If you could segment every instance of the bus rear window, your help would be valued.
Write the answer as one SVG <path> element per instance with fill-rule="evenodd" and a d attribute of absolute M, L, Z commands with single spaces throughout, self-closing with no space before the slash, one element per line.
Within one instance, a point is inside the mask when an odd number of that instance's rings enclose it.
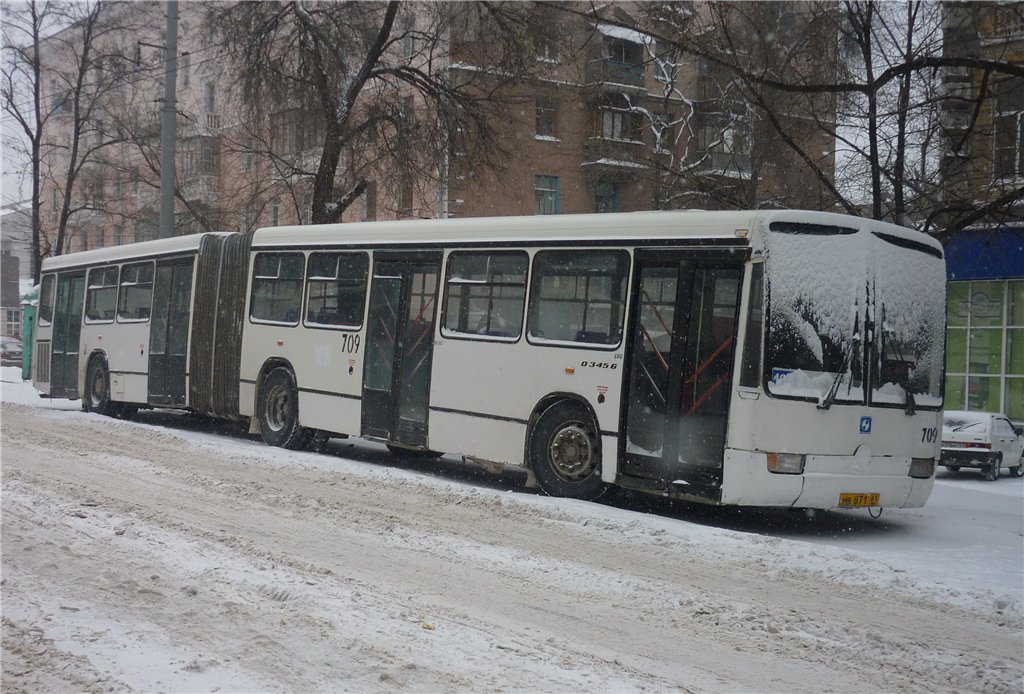
<path fill-rule="evenodd" d="M 361 327 L 365 308 L 366 282 L 368 267 L 368 255 L 364 253 L 312 253 L 309 258 L 308 269 L 308 295 L 306 307 L 306 324 L 321 327 L 341 327 L 355 329 Z"/>
<path fill-rule="evenodd" d="M 151 307 L 154 269 L 151 262 L 126 265 L 122 268 L 118 301 L 118 320 L 123 321 L 141 321 L 149 319 Z"/>
<path fill-rule="evenodd" d="M 560 251 L 539 251 L 535 257 L 530 301 L 528 334 L 531 342 L 545 344 L 583 344 L 613 346 L 621 341 L 626 286 L 629 264 L 628 254 L 622 251 Z"/>
<path fill-rule="evenodd" d="M 447 336 L 485 336 L 518 339 L 521 334 L 526 291 L 526 279 L 529 260 L 526 252 L 454 252 L 449 258 L 446 282 L 445 315 L 442 333 Z"/>
<path fill-rule="evenodd" d="M 304 263 L 305 259 L 303 253 L 258 253 L 254 262 L 250 316 L 252 320 L 292 324 L 297 325 L 301 306 Z"/>
<path fill-rule="evenodd" d="M 43 326 L 50 325 L 53 319 L 54 305 L 54 299 L 55 275 L 47 275 L 43 278 L 40 293 L 39 302 L 38 325 Z"/>
<path fill-rule="evenodd" d="M 89 271 L 85 314 L 86 322 L 100 322 L 113 321 L 114 317 L 118 282 L 118 266 L 109 266 L 101 268 L 95 268 Z"/>

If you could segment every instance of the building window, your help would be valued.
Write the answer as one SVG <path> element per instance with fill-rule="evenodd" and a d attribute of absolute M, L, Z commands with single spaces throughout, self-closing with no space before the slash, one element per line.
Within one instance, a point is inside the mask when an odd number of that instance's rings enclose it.
<path fill-rule="evenodd" d="M 242 172 L 248 172 L 251 170 L 253 161 L 253 155 L 252 138 L 246 138 L 242 144 L 243 149 L 240 154 L 240 164 Z"/>
<path fill-rule="evenodd" d="M 1024 177 L 1024 77 L 1015 77 L 997 83 L 995 100 L 996 104 L 993 125 L 993 173 L 995 178 L 1013 178 Z"/>
<path fill-rule="evenodd" d="M 181 85 L 183 89 L 187 89 L 190 85 L 190 72 L 191 56 L 188 52 L 182 54 L 179 65 L 179 69 L 181 73 Z"/>
<path fill-rule="evenodd" d="M 413 212 L 413 204 L 414 190 L 411 176 L 405 175 L 402 179 L 399 195 L 398 208 L 399 215 L 404 216 L 412 216 Z"/>
<path fill-rule="evenodd" d="M 554 343 L 577 343 L 612 346 L 620 344 L 624 314 L 626 283 L 629 266 L 629 255 L 621 251 L 558 251 L 539 251 L 535 257 L 531 284 L 528 333 L 531 342 Z"/>
<path fill-rule="evenodd" d="M 114 228 L 113 244 L 116 246 L 122 245 L 124 242 L 123 225 L 115 225 Z"/>
<path fill-rule="evenodd" d="M 507 252 L 457 252 L 450 255 L 447 272 L 443 334 L 447 336 L 485 336 L 517 340 L 521 333 L 525 301 L 527 272 L 529 261 L 527 253 Z"/>
<path fill-rule="evenodd" d="M 310 193 L 303 194 L 300 212 L 300 224 L 311 224 L 312 202 L 312 197 Z"/>
<path fill-rule="evenodd" d="M 254 320 L 297 325 L 302 298 L 304 262 L 305 258 L 302 253 L 259 253 L 254 260 L 250 317 Z"/>
<path fill-rule="evenodd" d="M 535 190 L 536 214 L 558 214 L 560 211 L 560 201 L 559 178 L 555 176 L 537 175 L 535 178 Z"/>
<path fill-rule="evenodd" d="M 536 101 L 536 134 L 539 139 L 557 139 L 557 116 L 558 102 L 552 99 L 538 98 Z"/>
<path fill-rule="evenodd" d="M 216 113 L 215 86 L 211 81 L 204 84 L 204 106 L 205 112 L 209 114 Z"/>
<path fill-rule="evenodd" d="M 368 266 L 368 255 L 364 253 L 314 253 L 309 256 L 308 293 L 306 312 L 306 323 L 313 326 L 358 329 L 362 325 L 364 317 Z"/>
<path fill-rule="evenodd" d="M 558 37 L 551 35 L 538 35 L 535 39 L 537 59 L 543 62 L 554 63 L 558 63 L 560 59 Z"/>
<path fill-rule="evenodd" d="M 604 181 L 597 181 L 595 188 L 596 211 L 601 213 L 612 212 L 619 212 L 621 208 L 620 201 L 620 183 Z"/>
<path fill-rule="evenodd" d="M 951 410 L 964 409 L 1004 413 L 1017 422 L 1024 421 L 1024 280 L 951 281 L 947 288 L 947 349 L 945 395 L 945 408 Z"/>
<path fill-rule="evenodd" d="M 633 141 L 642 141 L 643 119 L 642 114 L 634 112 L 625 97 L 619 95 L 607 98 L 601 105 L 599 112 L 598 136 L 607 139 Z"/>
<path fill-rule="evenodd" d="M 406 16 L 402 23 L 402 35 L 401 42 L 402 58 L 408 60 L 415 54 L 415 36 L 414 32 L 415 22 L 413 16 Z"/>
<path fill-rule="evenodd" d="M 280 222 L 280 201 L 278 197 L 274 197 L 271 201 L 270 207 L 271 209 L 271 226 L 277 226 Z"/>

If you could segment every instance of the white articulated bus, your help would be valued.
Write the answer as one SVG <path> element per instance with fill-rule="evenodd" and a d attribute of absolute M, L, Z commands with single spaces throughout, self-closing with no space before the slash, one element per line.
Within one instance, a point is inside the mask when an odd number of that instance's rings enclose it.
<path fill-rule="evenodd" d="M 410 221 L 266 228 L 250 234 L 206 234 L 57 257 L 45 262 L 34 366 L 34 384 L 46 396 L 83 397 L 85 408 L 122 417 L 140 407 L 181 407 L 217 417 L 247 420 L 268 444 L 290 448 L 316 447 L 327 436 L 359 436 L 418 454 L 456 453 L 490 468 L 522 466 L 546 493 L 592 500 L 614 485 L 706 503 L 809 508 L 922 506 L 930 494 L 940 442 L 945 318 L 945 271 L 941 245 L 923 234 L 873 220 L 804 211 L 662 212 Z"/>

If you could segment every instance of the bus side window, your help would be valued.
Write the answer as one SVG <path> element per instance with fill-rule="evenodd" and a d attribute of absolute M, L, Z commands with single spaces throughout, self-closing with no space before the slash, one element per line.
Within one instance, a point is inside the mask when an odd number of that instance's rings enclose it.
<path fill-rule="evenodd" d="M 526 252 L 485 252 L 453 252 L 448 259 L 442 334 L 446 336 L 482 336 L 518 339 L 521 334 L 526 291 L 526 280 L 529 261 Z"/>
<path fill-rule="evenodd" d="M 118 272 L 118 266 L 108 266 L 100 268 L 95 268 L 89 271 L 85 312 L 86 322 L 113 322 L 117 298 Z"/>
<path fill-rule="evenodd" d="M 305 323 L 312 326 L 357 329 L 362 326 L 365 307 L 368 266 L 368 255 L 364 253 L 312 253 L 308 260 L 307 281 L 308 286 Z"/>
<path fill-rule="evenodd" d="M 615 346 L 621 341 L 629 257 L 624 251 L 593 250 L 589 251 L 540 251 L 535 255 L 533 276 L 531 284 L 528 333 L 532 341 L 572 342 L 592 345 Z"/>
<path fill-rule="evenodd" d="M 122 268 L 119 290 L 118 303 L 118 321 L 143 321 L 148 319 L 151 311 L 154 270 L 154 264 L 149 262 L 126 265 Z"/>
<path fill-rule="evenodd" d="M 752 265 L 746 324 L 745 339 L 743 347 L 740 379 L 739 386 L 755 388 L 760 386 L 761 376 L 761 360 L 763 333 L 763 298 L 764 292 L 763 279 L 764 263 L 757 263 Z"/>
<path fill-rule="evenodd" d="M 292 324 L 298 323 L 302 298 L 305 257 L 302 253 L 258 253 L 254 261 L 252 287 L 252 295 L 250 305 L 250 318 L 257 321 L 263 321 Z"/>
<path fill-rule="evenodd" d="M 47 326 L 51 324 L 53 319 L 54 305 L 54 298 L 55 276 L 51 274 L 43 277 L 39 299 L 38 326 Z"/>

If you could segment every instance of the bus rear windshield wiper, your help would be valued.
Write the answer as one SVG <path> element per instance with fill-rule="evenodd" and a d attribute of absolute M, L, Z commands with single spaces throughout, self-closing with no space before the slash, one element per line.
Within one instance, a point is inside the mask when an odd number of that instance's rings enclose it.
<path fill-rule="evenodd" d="M 847 374 L 854 350 L 859 341 L 859 337 L 855 336 L 850 340 L 844 353 L 843 360 L 839 370 L 824 398 L 822 398 L 816 408 L 824 410 L 829 409 L 836 399 L 843 376 Z"/>

